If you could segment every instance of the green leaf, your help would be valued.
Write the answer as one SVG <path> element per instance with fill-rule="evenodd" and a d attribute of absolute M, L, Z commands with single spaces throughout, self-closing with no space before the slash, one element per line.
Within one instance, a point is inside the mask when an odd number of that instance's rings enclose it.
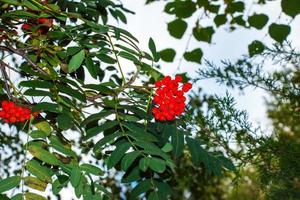
<path fill-rule="evenodd" d="M 222 157 L 218 157 L 218 158 L 221 162 L 223 166 L 229 170 L 233 171 L 237 170 L 236 169 L 232 161 L 229 159 L 223 156 Z"/>
<path fill-rule="evenodd" d="M 171 36 L 172 36 L 178 39 L 182 38 L 182 37 L 184 34 L 188 26 L 186 22 L 184 20 L 180 19 L 177 19 L 169 23 L 168 24 L 168 30 Z"/>
<path fill-rule="evenodd" d="M 64 175 L 59 175 L 57 179 L 53 182 L 52 187 L 53 192 L 55 195 L 59 194 L 59 193 L 63 187 L 67 186 L 67 185 L 69 181 L 69 177 Z"/>
<path fill-rule="evenodd" d="M 243 12 L 245 8 L 245 6 L 244 2 L 240 1 L 235 1 L 237 2 L 232 2 L 228 3 L 228 4 L 225 10 L 226 13 L 232 13 L 232 14 L 236 12 Z"/>
<path fill-rule="evenodd" d="M 24 95 L 29 96 L 39 96 L 43 97 L 47 96 L 51 98 L 53 95 L 51 92 L 42 90 L 30 89 L 26 90 L 24 93 Z"/>
<path fill-rule="evenodd" d="M 219 14 L 221 15 L 217 15 L 214 19 L 214 22 L 217 27 L 218 27 L 226 23 L 227 21 L 227 16 L 224 14 Z"/>
<path fill-rule="evenodd" d="M 121 163 L 121 167 L 123 171 L 126 171 L 132 164 L 140 154 L 140 152 L 138 151 L 132 151 L 134 152 L 127 153 L 123 158 Z"/>
<path fill-rule="evenodd" d="M 159 196 L 157 192 L 151 192 L 148 197 L 148 200 L 160 200 Z"/>
<path fill-rule="evenodd" d="M 79 51 L 83 50 L 82 47 L 74 46 L 70 47 L 67 48 L 67 53 L 69 56 L 73 56 L 73 55 L 78 53 Z"/>
<path fill-rule="evenodd" d="M 157 51 L 156 46 L 152 38 L 150 38 L 148 44 L 148 46 L 152 54 L 153 58 L 155 62 L 159 61 L 160 56 L 158 52 Z"/>
<path fill-rule="evenodd" d="M 29 192 L 26 192 L 25 195 L 25 199 L 28 200 L 48 200 L 46 198 L 37 194 Z"/>
<path fill-rule="evenodd" d="M 152 158 L 149 157 L 145 157 L 141 159 L 139 163 L 139 167 L 141 171 L 146 172 L 148 168 L 150 163 L 150 159 Z"/>
<path fill-rule="evenodd" d="M 194 165 L 199 166 L 200 166 L 201 161 L 201 157 L 200 157 L 199 153 L 201 150 L 199 143 L 195 140 L 191 138 L 187 137 L 186 138 L 187 144 L 190 152 L 191 154 L 192 162 L 193 160 Z"/>
<path fill-rule="evenodd" d="M 299 7 L 300 3 L 299 0 L 282 0 L 281 3 L 282 11 L 286 14 L 292 17 L 295 17 L 296 15 L 300 14 L 300 5 Z"/>
<path fill-rule="evenodd" d="M 140 140 L 152 142 L 156 142 L 158 141 L 156 137 L 151 134 L 147 132 L 145 132 L 145 130 L 141 128 L 134 124 L 128 123 L 126 123 L 123 125 L 131 131 L 126 132 L 129 134 L 127 135 L 129 135 L 135 139 L 136 140 Z"/>
<path fill-rule="evenodd" d="M 68 156 L 75 158 L 77 157 L 76 153 L 71 149 L 71 145 L 67 143 L 64 143 L 64 141 L 62 139 L 55 135 L 52 135 L 49 139 L 51 143 L 50 144 L 51 148 L 52 147 L 56 150 Z"/>
<path fill-rule="evenodd" d="M 201 64 L 201 62 L 203 54 L 202 50 L 199 48 L 197 48 L 190 52 L 185 52 L 184 55 L 185 60 L 198 63 Z"/>
<path fill-rule="evenodd" d="M 58 85 L 57 86 L 58 90 L 62 93 L 66 94 L 79 100 L 83 102 L 86 102 L 86 98 L 85 95 L 80 92 L 79 91 L 74 89 L 67 85 L 64 85 L 60 84 Z"/>
<path fill-rule="evenodd" d="M 116 63 L 116 60 L 105 54 L 100 54 L 96 55 L 99 59 L 105 63 L 112 64 Z"/>
<path fill-rule="evenodd" d="M 42 102 L 37 104 L 32 108 L 33 113 L 34 112 L 39 111 L 47 111 L 57 113 L 58 111 L 58 105 L 56 104 L 46 102 Z"/>
<path fill-rule="evenodd" d="M 15 10 L 13 11 L 7 12 L 1 15 L 1 18 L 12 18 L 27 19 L 37 19 L 38 17 L 38 15 L 34 14 L 31 12 L 29 12 L 21 10 Z"/>
<path fill-rule="evenodd" d="M 151 183 L 151 179 L 147 179 L 145 180 L 144 180 L 139 183 L 138 184 L 132 191 L 130 197 L 130 199 L 137 199 L 138 196 L 148 191 L 148 189 L 149 191 L 152 185 Z"/>
<path fill-rule="evenodd" d="M 53 172 L 49 169 L 48 168 L 41 165 L 40 164 L 39 162 L 35 160 L 31 160 L 26 163 L 26 169 L 32 174 L 38 178 L 43 181 L 47 181 L 45 182 L 50 183 L 52 182 L 52 178 Z"/>
<path fill-rule="evenodd" d="M 63 130 L 67 130 L 73 127 L 73 125 L 72 118 L 69 116 L 65 114 L 60 114 L 62 115 L 58 115 L 57 119 L 58 127 Z"/>
<path fill-rule="evenodd" d="M 71 185 L 75 188 L 79 185 L 81 177 L 82 176 L 81 171 L 79 167 L 80 166 L 74 166 L 71 172 L 70 181 Z"/>
<path fill-rule="evenodd" d="M 248 22 L 250 25 L 251 26 L 256 28 L 257 29 L 262 29 L 267 23 L 269 19 L 267 15 L 263 14 L 255 14 L 253 15 L 248 18 Z"/>
<path fill-rule="evenodd" d="M 206 42 L 211 43 L 212 37 L 215 31 L 214 31 L 213 27 L 209 26 L 211 27 L 195 27 L 193 30 L 193 35 L 198 41 L 202 41 Z"/>
<path fill-rule="evenodd" d="M 171 136 L 171 143 L 173 147 L 173 154 L 175 157 L 179 157 L 183 154 L 184 144 L 184 134 L 183 132 L 178 130 L 175 127 L 175 131 L 172 131 Z"/>
<path fill-rule="evenodd" d="M 131 61 L 135 63 L 140 63 L 139 59 L 133 55 L 127 52 L 123 51 L 119 52 L 118 56 L 119 54 L 119 56 Z"/>
<path fill-rule="evenodd" d="M 83 171 L 85 171 L 91 174 L 98 176 L 102 176 L 104 173 L 101 169 L 97 167 L 90 164 L 82 164 L 81 166 L 80 164 L 80 169 Z"/>
<path fill-rule="evenodd" d="M 161 59 L 166 62 L 173 62 L 176 54 L 176 51 L 174 49 L 168 48 L 166 49 L 165 49 L 159 52 L 160 56 Z"/>
<path fill-rule="evenodd" d="M 31 188 L 34 189 L 41 191 L 45 191 L 46 187 L 47 187 L 47 183 L 40 180 L 34 177 L 25 177 L 25 179 L 24 180 L 26 185 Z"/>
<path fill-rule="evenodd" d="M 107 165 L 108 169 L 109 169 L 115 166 L 121 159 L 127 151 L 131 146 L 130 143 L 126 142 L 125 143 L 119 144 L 110 156 L 107 162 Z"/>
<path fill-rule="evenodd" d="M 19 86 L 26 87 L 38 88 L 42 88 L 49 89 L 54 87 L 54 84 L 47 81 L 33 80 L 29 80 L 31 81 L 23 81 L 19 83 Z"/>
<path fill-rule="evenodd" d="M 196 3 L 191 0 L 187 0 L 183 1 L 175 1 L 174 4 L 175 9 L 174 10 L 175 13 L 178 18 L 186 18 L 191 17 L 196 10 L 197 10 L 196 5 Z"/>
<path fill-rule="evenodd" d="M 94 62 L 90 56 L 87 56 L 85 60 L 85 64 L 87 69 L 92 77 L 95 79 L 97 79 L 97 71 L 98 73 L 97 67 L 94 63 Z"/>
<path fill-rule="evenodd" d="M 163 173 L 165 171 L 166 167 L 166 162 L 164 160 L 157 158 L 153 157 L 150 159 L 149 166 L 150 168 L 155 171 L 159 173 Z"/>
<path fill-rule="evenodd" d="M 286 39 L 289 34 L 290 34 L 291 30 L 290 26 L 283 24 L 278 24 L 272 23 L 269 27 L 269 33 L 272 38 L 276 41 L 280 43 L 281 43 Z"/>
<path fill-rule="evenodd" d="M 39 122 L 34 124 L 37 129 L 42 131 L 50 135 L 52 131 L 51 125 L 46 121 L 41 121 Z"/>
<path fill-rule="evenodd" d="M 257 54 L 261 54 L 265 49 L 265 45 L 261 42 L 257 40 L 253 41 L 248 47 L 248 51 L 250 56 L 251 57 Z"/>
<path fill-rule="evenodd" d="M 123 177 L 122 176 L 121 183 L 128 183 L 132 182 L 137 181 L 141 178 L 139 172 L 139 168 L 138 166 L 136 167 L 130 171 L 127 171 Z"/>
<path fill-rule="evenodd" d="M 47 138 L 45 137 L 50 136 L 48 135 L 50 134 L 43 131 L 39 130 L 35 130 L 31 132 L 30 135 L 31 137 L 35 139 L 40 138 Z"/>
<path fill-rule="evenodd" d="M 97 121 L 101 119 L 103 119 L 109 115 L 113 113 L 112 112 L 108 110 L 103 110 L 99 112 L 100 113 L 93 114 L 87 117 L 81 124 L 81 126 L 84 126 L 92 122 Z"/>
<path fill-rule="evenodd" d="M 162 151 L 167 152 L 165 153 L 172 151 L 173 149 L 173 148 L 172 144 L 168 143 L 167 143 L 162 147 Z"/>
<path fill-rule="evenodd" d="M 23 200 L 23 195 L 20 193 L 15 195 L 10 199 L 13 200 Z M 4 198 L 4 200 L 5 200 L 5 199 Z"/>
<path fill-rule="evenodd" d="M 32 145 L 28 147 L 29 152 L 35 157 L 44 162 L 48 163 L 48 164 L 56 166 L 60 164 L 60 162 L 53 154 L 42 148 L 38 146 Z"/>
<path fill-rule="evenodd" d="M 101 125 L 87 130 L 86 133 L 86 137 L 85 135 L 84 139 L 87 140 L 97 135 L 98 134 L 107 130 L 114 127 L 114 126 L 118 125 L 118 121 L 114 120 L 116 121 L 107 121 Z"/>
<path fill-rule="evenodd" d="M 170 159 L 168 155 L 159 148 L 154 144 L 150 142 L 144 141 L 138 141 L 136 142 L 135 143 L 135 144 L 143 148 L 144 148 L 144 152 L 149 154 L 152 155 L 160 156 L 166 160 L 169 160 Z"/>
<path fill-rule="evenodd" d="M 77 70 L 81 65 L 85 57 L 85 52 L 86 51 L 82 50 L 80 51 L 73 56 L 72 57 L 68 65 L 68 69 L 69 73 L 71 73 Z"/>
<path fill-rule="evenodd" d="M 122 135 L 121 132 L 117 131 L 117 132 L 107 135 L 106 135 L 95 144 L 94 147 L 93 151 L 95 152 L 99 152 L 97 151 L 101 150 L 102 146 L 108 143 L 114 139 Z"/>
<path fill-rule="evenodd" d="M 3 193 L 16 187 L 19 186 L 19 185 L 21 181 L 21 177 L 19 176 L 14 176 L 1 180 L 0 181 L 0 193 Z"/>

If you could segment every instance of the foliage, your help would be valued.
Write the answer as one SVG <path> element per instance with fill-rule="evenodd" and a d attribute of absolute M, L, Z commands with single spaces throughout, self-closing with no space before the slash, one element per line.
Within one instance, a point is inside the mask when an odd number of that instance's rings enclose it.
<path fill-rule="evenodd" d="M 230 31 L 234 31 L 242 28 L 247 29 L 253 29 L 261 30 L 265 27 L 268 27 L 268 34 L 275 41 L 281 43 L 285 41 L 289 35 L 291 31 L 290 23 L 280 24 L 278 20 L 271 22 L 267 13 L 262 13 L 259 11 L 259 7 L 266 6 L 271 2 L 263 0 L 247 2 L 236 0 L 227 1 L 219 0 L 214 1 L 204 0 L 179 0 L 181 1 L 173 0 L 165 3 L 164 10 L 165 13 L 174 17 L 175 19 L 167 24 L 167 30 L 171 36 L 177 39 L 183 39 L 185 35 L 189 35 L 189 37 L 185 51 L 182 57 L 187 61 L 201 63 L 202 57 L 202 52 L 201 48 L 190 50 L 188 49 L 191 37 L 200 42 L 212 43 L 214 34 L 218 32 L 220 28 L 225 28 Z M 299 2 L 296 0 L 281 0 L 281 7 L 284 14 L 292 20 L 298 15 L 300 14 Z M 249 54 L 253 56 L 253 48 L 259 48 L 259 54 L 261 51 L 263 43 L 257 39 L 249 45 Z M 187 21 L 195 15 L 197 16 L 195 23 L 188 24 Z M 147 0 L 145 4 L 149 4 L 160 0 Z M 253 43 L 258 40 L 259 43 L 259 47 L 253 45 Z M 192 32 L 188 34 L 189 27 L 191 27 Z M 191 51 L 195 55 L 191 59 Z M 279 18 L 283 18 L 282 14 L 280 14 Z M 161 51 L 164 53 L 165 49 Z M 164 61 L 168 61 L 163 58 Z"/>
<path fill-rule="evenodd" d="M 38 1 L 34 0 L 14 1 L 1 0 L 0 22 L 1 34 L 1 56 L 0 67 L 2 75 L 0 84 L 1 100 L 11 100 L 21 107 L 27 107 L 34 112 L 39 113 L 36 117 L 32 116 L 25 124 L 19 123 L 9 125 L 17 131 L 15 135 L 1 134 L 1 148 L 13 150 L 10 159 L 1 160 L 1 177 L 0 186 L 1 198 L 8 196 L 13 199 L 46 199 L 42 193 L 49 186 L 53 196 L 59 196 L 60 191 L 65 187 L 71 186 L 77 198 L 90 199 L 115 199 L 114 188 L 104 187 L 106 178 L 113 168 L 122 175 L 121 183 L 128 188 L 135 186 L 130 192 L 130 199 L 145 197 L 152 199 L 168 199 L 172 194 L 172 190 L 168 183 L 176 168 L 174 160 L 183 156 L 184 149 L 189 149 L 195 167 L 205 166 L 208 174 L 220 174 L 226 168 L 234 171 L 234 165 L 220 152 L 207 151 L 202 143 L 189 130 L 182 117 L 173 121 L 161 122 L 154 119 L 151 111 L 154 92 L 153 83 L 164 76 L 152 64 L 160 59 L 153 39 L 149 40 L 149 53 L 139 49 L 137 39 L 126 30 L 108 24 L 108 18 L 112 17 L 126 23 L 125 13 L 131 12 L 120 4 L 109 1 L 72 1 L 62 0 Z M 121 60 L 127 60 L 135 69 L 133 73 L 126 75 L 122 69 Z M 161 57 L 173 61 L 174 55 L 172 50 Z M 12 196 L 8 191 L 19 187 L 19 191 Z M 15 162 L 14 172 L 10 171 L 11 162 Z M 136 85 L 137 80 L 142 80 L 143 85 Z M 25 135 L 25 140 L 19 139 Z"/>

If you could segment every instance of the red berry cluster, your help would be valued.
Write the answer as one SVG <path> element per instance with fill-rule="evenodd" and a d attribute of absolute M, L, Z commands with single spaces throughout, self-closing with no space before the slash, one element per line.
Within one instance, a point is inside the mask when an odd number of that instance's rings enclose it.
<path fill-rule="evenodd" d="M 36 20 L 29 20 L 28 23 L 23 24 L 22 26 L 22 30 L 25 31 L 30 31 L 31 29 L 36 27 L 39 26 L 39 28 L 35 31 L 38 33 L 44 35 L 42 34 L 46 34 L 53 25 L 53 19 L 44 18 L 40 18 Z"/>
<path fill-rule="evenodd" d="M 43 35 L 46 34 L 53 25 L 53 19 L 45 18 L 38 18 L 37 20 L 35 19 L 29 19 L 26 24 L 25 22 L 21 27 L 23 31 L 31 31 L 32 29 L 36 31 L 36 33 Z M 29 9 L 28 11 L 35 14 L 39 14 L 42 12 Z M 40 2 L 44 5 L 48 4 L 48 1 L 46 0 Z M 35 28 L 38 27 L 37 29 Z"/>
<path fill-rule="evenodd" d="M 188 92 L 192 87 L 191 83 L 180 84 L 182 81 L 182 77 L 178 74 L 173 81 L 170 76 L 167 76 L 160 80 L 155 83 L 156 88 L 156 93 L 154 97 L 153 101 L 155 105 L 152 110 L 154 116 L 156 120 L 163 121 L 170 121 L 174 120 L 177 116 L 179 116 L 184 112 L 185 108 L 185 102 L 186 98 L 184 97 L 184 93 Z"/>
<path fill-rule="evenodd" d="M 36 112 L 32 113 L 31 110 L 27 108 L 16 105 L 14 102 L 2 101 L 2 110 L 0 110 L 0 118 L 2 118 L 5 123 L 12 123 L 23 122 L 30 119 L 31 115 L 36 116 L 39 114 Z"/>

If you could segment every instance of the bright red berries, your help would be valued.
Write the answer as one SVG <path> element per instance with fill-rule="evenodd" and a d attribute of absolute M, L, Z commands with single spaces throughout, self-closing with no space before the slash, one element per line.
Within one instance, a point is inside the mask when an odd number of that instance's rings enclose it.
<path fill-rule="evenodd" d="M 192 83 L 187 83 L 183 84 L 182 89 L 181 91 L 180 89 L 180 85 L 179 85 L 182 81 L 182 77 L 179 75 L 177 75 L 174 80 L 169 76 L 164 77 L 163 79 L 155 82 L 156 91 L 156 95 L 154 97 L 153 101 L 155 105 L 152 110 L 154 116 L 156 120 L 163 121 L 170 121 L 174 120 L 177 116 L 179 116 L 184 112 L 185 108 L 185 102 L 186 98 L 184 97 L 184 93 L 189 91 L 192 87 Z"/>
<path fill-rule="evenodd" d="M 21 28 L 22 28 L 22 30 L 26 31 L 30 30 L 31 26 L 29 24 L 25 23 L 26 24 L 23 24 Z"/>
<path fill-rule="evenodd" d="M 14 102 L 2 101 L 2 110 L 0 110 L 0 118 L 2 118 L 5 123 L 12 123 L 23 122 L 30 119 L 32 113 L 33 116 L 37 116 L 38 114 L 37 112 L 33 113 L 31 111 L 29 108 L 22 107 L 15 104 Z"/>

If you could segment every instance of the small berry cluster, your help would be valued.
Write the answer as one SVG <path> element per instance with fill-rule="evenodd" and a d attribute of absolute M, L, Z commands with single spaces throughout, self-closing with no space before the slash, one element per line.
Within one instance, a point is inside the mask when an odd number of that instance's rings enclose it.
<path fill-rule="evenodd" d="M 184 93 L 188 92 L 192 87 L 191 83 L 180 84 L 182 81 L 182 77 L 178 74 L 173 81 L 170 76 L 167 76 L 160 80 L 155 83 L 156 91 L 153 101 L 155 105 L 152 110 L 154 116 L 156 120 L 163 121 L 170 121 L 174 120 L 177 116 L 179 116 L 184 112 L 185 108 L 185 102 L 186 98 L 184 97 Z"/>
<path fill-rule="evenodd" d="M 23 122 L 30 119 L 31 115 L 36 116 L 39 114 L 36 112 L 32 113 L 31 110 L 27 108 L 22 107 L 15 104 L 14 102 L 2 101 L 2 110 L 0 110 L 0 118 L 2 118 L 5 123 L 12 123 Z"/>
<path fill-rule="evenodd" d="M 38 18 L 37 20 L 35 19 L 29 19 L 26 24 L 25 22 L 21 27 L 23 31 L 31 31 L 35 30 L 36 33 L 43 35 L 47 34 L 49 30 L 53 25 L 53 19 L 45 18 Z M 37 11 L 29 9 L 28 11 L 35 14 L 40 14 L 40 11 Z M 48 1 L 46 0 L 42 1 L 41 0 L 41 4 L 46 5 L 48 4 Z M 38 27 L 37 29 L 35 28 Z"/>
<path fill-rule="evenodd" d="M 29 22 L 22 25 L 22 30 L 25 31 L 29 31 L 33 29 L 31 28 L 40 27 L 35 31 L 38 33 L 43 35 L 46 34 L 53 25 L 53 19 L 43 18 L 39 18 L 39 19 L 32 21 L 34 20 L 30 20 Z"/>

